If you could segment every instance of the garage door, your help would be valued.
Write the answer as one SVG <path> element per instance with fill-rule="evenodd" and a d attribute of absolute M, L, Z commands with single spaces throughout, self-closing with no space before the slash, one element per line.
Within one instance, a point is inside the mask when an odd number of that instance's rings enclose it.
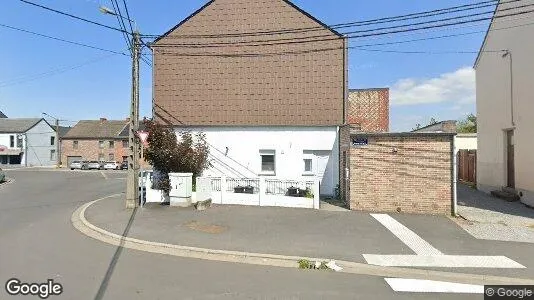
<path fill-rule="evenodd" d="M 82 161 L 82 157 L 80 156 L 68 156 L 67 159 L 67 166 L 71 166 L 69 165 L 74 161 Z"/>

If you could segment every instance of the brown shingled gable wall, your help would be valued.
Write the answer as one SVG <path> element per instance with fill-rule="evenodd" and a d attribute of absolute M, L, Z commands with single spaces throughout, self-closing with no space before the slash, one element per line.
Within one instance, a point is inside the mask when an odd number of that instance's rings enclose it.
<path fill-rule="evenodd" d="M 345 89 L 345 40 L 283 0 L 216 0 L 178 27 L 156 42 L 153 47 L 154 53 L 154 113 L 157 120 L 178 125 L 182 122 L 188 125 L 264 126 L 269 125 L 310 126 L 334 126 L 343 124 L 343 105 Z M 176 44 L 236 43 L 243 41 L 254 41 L 280 39 L 291 39 L 319 35 L 331 40 L 320 42 L 254 46 L 232 45 L 226 44 L 222 47 L 177 48 Z M 318 29 L 313 31 L 275 35 L 207 38 L 189 37 L 193 35 L 216 35 L 247 32 L 270 31 L 311 27 Z M 263 55 L 250 57 L 242 56 L 250 53 Z M 293 52 L 280 56 L 281 52 Z M 232 56 L 222 58 L 221 54 Z"/>

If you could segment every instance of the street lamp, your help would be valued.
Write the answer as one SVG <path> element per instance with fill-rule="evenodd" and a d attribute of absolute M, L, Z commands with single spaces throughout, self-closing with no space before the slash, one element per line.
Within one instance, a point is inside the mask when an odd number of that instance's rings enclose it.
<path fill-rule="evenodd" d="M 136 24 L 136 30 L 131 33 L 132 37 L 132 47 L 131 51 L 132 57 L 132 87 L 129 124 L 129 148 L 130 148 L 127 179 L 126 200 L 126 208 L 136 208 L 139 204 L 139 184 L 138 180 L 139 162 L 139 141 L 136 136 L 139 126 L 139 66 L 141 41 L 139 31 L 138 33 Z M 124 17 L 112 10 L 104 6 L 100 6 L 100 11 L 105 14 L 115 15 L 134 23 L 136 22 Z"/>
<path fill-rule="evenodd" d="M 56 167 L 59 168 L 61 164 L 60 147 L 59 125 L 59 119 L 50 115 L 45 112 L 43 112 L 42 115 L 47 116 L 55 120 L 56 134 L 55 140 L 56 148 Z"/>
<path fill-rule="evenodd" d="M 135 31 L 137 31 L 137 26 L 135 20 L 132 20 L 128 18 L 118 14 L 113 10 L 105 6 L 100 6 L 99 9 L 103 14 L 107 14 L 117 16 L 121 18 L 129 21 L 134 23 Z"/>

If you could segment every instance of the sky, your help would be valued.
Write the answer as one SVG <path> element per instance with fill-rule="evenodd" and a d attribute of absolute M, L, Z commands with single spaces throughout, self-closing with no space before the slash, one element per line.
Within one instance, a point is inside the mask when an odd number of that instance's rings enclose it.
<path fill-rule="evenodd" d="M 131 88 L 131 62 L 130 57 L 64 43 L 13 30 L 0 26 L 1 45 L 0 50 L 0 110 L 10 117 L 40 117 L 43 112 L 62 119 L 61 125 L 73 125 L 79 119 L 124 119 L 128 116 Z M 426 125 L 432 117 L 437 120 L 460 119 L 475 111 L 475 74 L 472 68 L 489 22 L 482 22 L 422 32 L 356 39 L 350 40 L 350 46 L 392 42 L 463 33 L 475 33 L 461 36 L 392 45 L 369 46 L 365 49 L 349 49 L 349 88 L 390 87 L 390 131 L 409 131 L 417 124 Z M 17 0 L 5 0 L 0 11 L 0 24 L 12 26 L 60 38 L 121 52 L 127 49 L 126 42 L 118 32 L 76 20 L 29 5 Z M 366 1 L 344 0 L 293 0 L 294 3 L 326 24 L 337 24 L 405 14 L 479 2 L 460 0 L 382 0 Z M 203 5 L 207 0 L 155 1 L 126 0 L 130 14 L 142 34 L 162 34 Z M 102 14 L 98 9 L 100 5 L 112 7 L 109 0 L 31 0 L 38 3 L 117 28 L 118 24 L 114 16 Z M 141 62 L 140 108 L 142 116 L 151 117 L 152 70 Z M 400 53 L 387 51 L 414 51 L 426 53 Z M 492 11 L 491 7 L 480 11 Z"/>

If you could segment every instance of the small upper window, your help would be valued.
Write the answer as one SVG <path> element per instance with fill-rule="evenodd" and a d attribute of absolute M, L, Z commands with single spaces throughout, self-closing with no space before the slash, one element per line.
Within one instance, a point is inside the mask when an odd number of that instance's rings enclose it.
<path fill-rule="evenodd" d="M 304 172 L 312 172 L 313 168 L 312 160 L 311 158 L 307 158 L 305 159 L 304 160 Z"/>
<path fill-rule="evenodd" d="M 101 149 L 105 148 L 104 147 L 105 142 L 103 141 L 99 141 L 99 148 Z"/>
<path fill-rule="evenodd" d="M 109 141 L 109 148 L 112 149 L 114 148 L 114 141 Z"/>
<path fill-rule="evenodd" d="M 14 135 L 10 135 L 10 148 L 14 148 L 15 146 L 15 137 Z"/>
<path fill-rule="evenodd" d="M 56 137 L 52 136 L 50 138 L 50 145 L 53 145 L 51 146 L 55 145 L 55 138 Z"/>
<path fill-rule="evenodd" d="M 73 141 L 73 149 L 78 149 L 79 144 L 78 141 Z"/>
<path fill-rule="evenodd" d="M 128 146 L 128 141 L 127 140 L 123 140 L 122 142 L 122 146 L 123 148 L 127 148 Z"/>

